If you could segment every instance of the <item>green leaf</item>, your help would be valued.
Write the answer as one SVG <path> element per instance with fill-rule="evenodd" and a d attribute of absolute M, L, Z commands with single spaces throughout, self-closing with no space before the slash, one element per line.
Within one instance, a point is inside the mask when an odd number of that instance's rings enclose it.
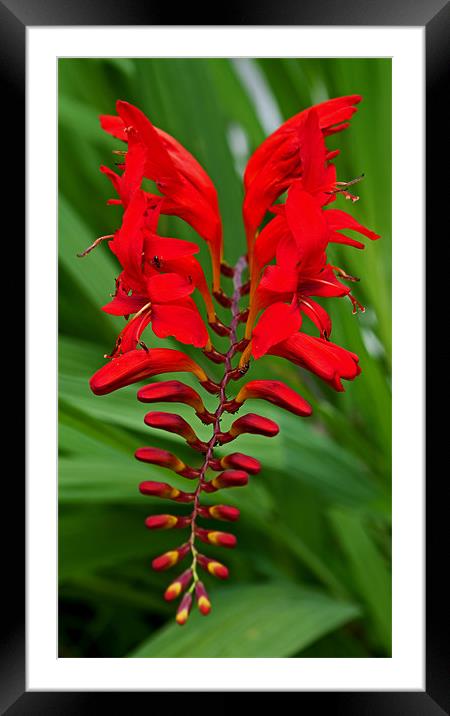
<path fill-rule="evenodd" d="M 358 617 L 360 611 L 354 604 L 332 600 L 319 592 L 315 592 L 280 584 L 221 589 L 214 592 L 213 609 L 207 619 L 194 612 L 184 630 L 174 623 L 165 627 L 131 653 L 132 657 L 224 658 L 287 657 L 311 644 L 322 636 Z"/>
<path fill-rule="evenodd" d="M 334 509 L 330 513 L 331 522 L 346 554 L 349 562 L 349 568 L 353 576 L 355 587 L 355 591 L 365 603 L 374 627 L 373 633 L 375 640 L 379 640 L 383 648 L 390 654 L 391 644 L 391 578 L 387 562 L 383 558 L 370 535 L 369 528 L 360 514 L 353 512 Z"/>

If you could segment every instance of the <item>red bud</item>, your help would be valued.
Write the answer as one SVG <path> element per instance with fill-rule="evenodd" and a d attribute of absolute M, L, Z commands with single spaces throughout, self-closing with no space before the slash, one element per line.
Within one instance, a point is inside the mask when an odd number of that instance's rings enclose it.
<path fill-rule="evenodd" d="M 183 517 L 166 514 L 160 515 L 153 515 L 146 518 L 145 523 L 146 527 L 150 529 L 162 529 L 183 528 L 188 526 L 191 521 L 191 517 Z"/>
<path fill-rule="evenodd" d="M 239 470 L 231 470 L 226 470 L 208 482 L 204 484 L 204 490 L 207 492 L 213 492 L 219 489 L 223 488 L 238 487 L 247 485 L 249 476 L 245 471 Z"/>
<path fill-rule="evenodd" d="M 226 566 L 215 560 L 209 558 L 199 553 L 198 552 L 197 559 L 198 563 L 204 570 L 217 577 L 221 579 L 227 579 L 229 575 L 229 571 Z"/>
<path fill-rule="evenodd" d="M 222 468 L 234 468 L 239 470 L 243 470 L 250 474 L 256 474 L 260 472 L 261 466 L 260 462 L 256 459 L 250 456 L 248 456 L 242 453 L 236 452 L 221 458 L 219 462 Z"/>
<path fill-rule="evenodd" d="M 191 580 L 192 576 L 192 570 L 189 568 L 173 581 L 167 588 L 164 594 L 165 601 L 171 601 L 177 598 L 180 594 L 188 585 Z"/>
<path fill-rule="evenodd" d="M 142 447 L 135 451 L 135 457 L 140 461 L 156 465 L 170 469 L 179 474 L 185 477 L 193 479 L 199 476 L 200 471 L 187 466 L 177 457 L 168 451 L 162 449 L 151 447 Z"/>
<path fill-rule="evenodd" d="M 139 484 L 139 489 L 142 494 L 152 496 L 159 497 L 185 503 L 186 502 L 191 502 L 194 498 L 194 494 L 186 493 L 166 483 L 151 481 L 145 481 Z"/>
<path fill-rule="evenodd" d="M 247 383 L 239 392 L 233 401 L 240 406 L 246 399 L 263 399 L 300 416 L 309 416 L 312 412 L 312 408 L 304 399 L 288 386 L 281 381 L 271 380 L 255 380 Z"/>
<path fill-rule="evenodd" d="M 200 540 L 207 544 L 213 544 L 217 546 L 221 546 L 229 548 L 235 547 L 237 543 L 237 540 L 235 536 L 229 533 L 220 531 L 207 530 L 197 527 L 196 530 L 196 534 Z"/>
<path fill-rule="evenodd" d="M 179 625 L 183 625 L 187 622 L 190 612 L 192 604 L 192 598 L 191 594 L 187 593 L 183 597 L 179 606 L 177 610 L 176 616 L 176 620 Z"/>
<path fill-rule="evenodd" d="M 222 444 L 228 443 L 240 434 L 247 433 L 261 435 L 269 437 L 273 437 L 279 433 L 279 427 L 275 422 L 267 418 L 251 413 L 249 413 L 234 421 L 228 433 L 219 433 L 217 436 L 218 441 Z"/>
<path fill-rule="evenodd" d="M 137 396 L 140 401 L 145 403 L 166 402 L 184 403 L 194 408 L 197 414 L 203 422 L 210 423 L 214 418 L 206 409 L 200 395 L 192 388 L 177 380 L 165 381 L 155 383 L 145 386 L 138 391 Z"/>
<path fill-rule="evenodd" d="M 223 505 L 214 505 L 212 506 L 199 506 L 198 511 L 200 515 L 205 518 L 211 518 L 223 521 L 235 521 L 239 519 L 240 513 L 239 509 L 235 507 Z"/>
<path fill-rule="evenodd" d="M 201 452 L 205 452 L 208 448 L 207 444 L 199 440 L 194 431 L 191 427 L 188 422 L 178 415 L 164 412 L 155 412 L 148 413 L 144 418 L 144 421 L 148 426 L 180 435 L 186 440 L 191 447 Z"/>
<path fill-rule="evenodd" d="M 190 549 L 189 542 L 175 549 L 167 552 L 155 558 L 152 562 L 152 566 L 154 570 L 159 571 L 164 571 L 170 568 L 182 560 L 186 556 Z"/>
<path fill-rule="evenodd" d="M 195 588 L 195 592 L 197 600 L 198 607 L 201 614 L 206 616 L 210 613 L 211 609 L 211 604 L 208 595 L 204 586 L 202 582 L 198 581 Z"/>

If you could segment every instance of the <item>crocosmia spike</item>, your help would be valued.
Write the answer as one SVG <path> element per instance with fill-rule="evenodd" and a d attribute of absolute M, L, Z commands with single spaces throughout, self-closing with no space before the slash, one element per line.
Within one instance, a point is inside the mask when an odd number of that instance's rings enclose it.
<path fill-rule="evenodd" d="M 264 412 L 277 417 L 284 410 L 300 417 L 311 417 L 313 407 L 297 390 L 303 378 L 297 367 L 308 371 L 339 392 L 344 389 L 342 381 L 353 381 L 361 372 L 358 355 L 330 340 L 332 325 L 328 304 L 346 298 L 353 313 L 365 310 L 352 291 L 359 279 L 329 260 L 329 246 L 336 244 L 362 249 L 364 243 L 342 232 L 353 231 L 372 241 L 381 237 L 338 206 L 341 200 L 350 206 L 358 199 L 353 188 L 363 176 L 338 180 L 334 160 L 340 150 L 326 146 L 328 137 L 348 129 L 362 97 L 354 93 L 302 109 L 278 128 L 252 153 L 244 172 L 243 222 L 247 243 L 234 267 L 224 261 L 224 240 L 216 186 L 195 157 L 164 129 L 156 127 L 141 109 L 124 100 L 116 101 L 117 114 L 101 115 L 101 128 L 124 145 L 118 167 L 100 167 L 115 195 L 108 201 L 121 215 L 113 232 L 101 236 L 77 255 L 84 258 L 99 246 L 107 246 L 118 268 L 111 280 L 112 295 L 104 299 L 103 310 L 117 322 L 117 337 L 113 346 L 106 346 L 105 362 L 90 379 L 91 392 L 100 397 L 136 384 L 138 401 L 156 406 L 143 417 L 156 445 L 136 447 L 135 457 L 141 464 L 143 478 L 139 486 L 142 500 L 158 498 L 161 509 L 144 520 L 153 540 L 155 531 L 167 531 L 168 549 L 151 560 L 152 568 L 160 573 L 184 563 L 186 568 L 168 584 L 163 597 L 168 602 L 178 600 L 175 618 L 179 625 L 187 625 L 194 600 L 201 615 L 209 615 L 212 603 L 202 580 L 227 580 L 229 568 L 213 556 L 216 549 L 237 547 L 238 536 L 221 528 L 224 522 L 237 523 L 241 511 L 232 503 L 239 490 L 258 479 L 262 466 L 258 457 L 227 448 L 242 435 L 252 435 L 256 446 L 262 438 L 278 439 L 279 425 Z M 290 361 L 295 388 L 276 379 L 247 376 L 253 361 L 267 360 L 266 355 Z M 188 223 L 195 233 L 191 241 L 161 235 L 160 219 L 167 214 Z M 205 241 L 210 258 L 202 265 L 199 241 Z M 153 478 L 160 467 L 169 472 L 168 483 Z M 176 341 L 182 350 L 161 345 L 164 340 Z M 199 545 L 212 552 L 211 556 L 199 552 Z M 175 402 L 179 412 L 166 411 Z M 255 401 L 260 412 L 252 412 Z"/>

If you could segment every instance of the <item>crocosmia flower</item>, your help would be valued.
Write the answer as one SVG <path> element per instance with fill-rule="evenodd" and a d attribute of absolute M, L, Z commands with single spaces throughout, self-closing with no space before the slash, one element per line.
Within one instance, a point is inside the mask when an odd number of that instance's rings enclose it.
<path fill-rule="evenodd" d="M 137 447 L 135 454 L 152 479 L 156 468 L 176 474 L 186 482 L 182 489 L 160 480 L 144 479 L 138 487 L 143 498 L 164 500 L 163 512 L 147 516 L 145 528 L 172 532 L 174 546 L 151 560 L 152 569 L 179 571 L 168 584 L 163 597 L 168 601 L 178 600 L 175 618 L 179 625 L 186 625 L 194 605 L 204 617 L 213 607 L 204 580 L 229 578 L 229 568 L 215 557 L 215 550 L 236 548 L 237 537 L 222 526 L 240 519 L 239 509 L 226 503 L 227 490 L 246 487 L 262 469 L 258 458 L 227 447 L 245 433 L 275 439 L 280 427 L 262 413 L 244 412 L 231 419 L 226 430 L 221 421 L 226 414 L 237 414 L 248 399 L 269 402 L 300 417 L 310 417 L 313 407 L 291 387 L 278 380 L 246 379 L 252 361 L 275 355 L 307 370 L 338 391 L 344 390 L 342 380 L 352 381 L 362 372 L 357 354 L 331 341 L 332 323 L 327 307 L 333 299 L 350 299 L 352 310 L 364 309 L 352 293 L 354 278 L 328 260 L 329 245 L 337 243 L 363 250 L 365 244 L 344 232 L 351 230 L 372 241 L 380 237 L 335 204 L 342 197 L 351 204 L 359 198 L 348 191 L 362 177 L 338 182 L 333 160 L 340 151 L 327 149 L 326 137 L 347 129 L 361 99 L 357 94 L 330 100 L 297 113 L 266 139 L 249 159 L 244 174 L 243 220 L 247 239 L 246 251 L 233 268 L 224 261 L 223 234 L 216 189 L 206 172 L 188 150 L 151 120 L 138 108 L 125 101 L 117 101 L 117 114 L 100 116 L 101 128 L 125 144 L 119 168 L 100 167 L 115 192 L 108 203 L 122 207 L 121 220 L 113 234 L 101 237 L 79 255 L 83 257 L 104 241 L 117 260 L 117 275 L 111 279 L 115 291 L 102 310 L 125 322 L 103 364 L 89 380 L 93 394 L 100 396 L 133 384 L 139 384 L 137 399 L 156 406 L 143 417 L 157 444 L 159 431 L 170 432 L 192 449 L 191 465 L 157 445 Z M 211 267 L 200 266 L 198 243 L 159 233 L 160 215 L 175 215 L 189 224 L 208 247 Z M 179 403 L 188 407 L 210 433 L 206 440 L 197 434 L 194 421 L 160 409 L 158 403 Z M 160 347 L 158 339 L 171 338 L 190 349 Z M 208 360 L 221 367 L 221 379 L 213 380 L 206 366 Z M 186 372 L 194 378 L 196 389 L 172 376 Z M 214 334 L 228 342 L 225 352 L 214 345 Z M 157 194 L 144 189 L 145 178 L 154 182 Z M 218 318 L 218 308 L 229 313 L 228 321 Z M 223 287 L 224 280 L 232 281 L 231 293 Z M 176 513 L 171 512 L 170 503 L 180 503 Z M 215 396 L 205 404 L 205 393 Z M 205 276 L 211 271 L 211 287 Z M 205 407 L 215 400 L 215 408 Z"/>

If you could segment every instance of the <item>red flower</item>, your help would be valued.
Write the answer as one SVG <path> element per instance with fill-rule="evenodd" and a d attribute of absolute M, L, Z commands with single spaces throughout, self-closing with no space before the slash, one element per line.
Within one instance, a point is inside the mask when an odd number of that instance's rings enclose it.
<path fill-rule="evenodd" d="M 173 372 L 189 372 L 194 374 L 201 382 L 209 384 L 208 377 L 202 368 L 194 361 L 182 352 L 170 349 L 155 349 L 147 351 L 141 350 L 134 350 L 114 358 L 98 370 L 92 377 L 90 381 L 91 390 L 97 395 L 103 395 L 118 389 L 162 373 Z"/>
<path fill-rule="evenodd" d="M 164 197 L 161 207 L 162 213 L 175 214 L 187 221 L 208 244 L 212 259 L 214 291 L 220 287 L 220 264 L 222 257 L 222 229 L 216 191 L 209 177 L 192 155 L 171 136 L 153 126 L 149 119 L 137 108 L 125 101 L 117 101 L 117 108 L 119 117 L 101 116 L 101 123 L 104 130 L 125 142 L 129 139 L 131 127 L 145 151 L 144 176 L 154 181 Z"/>
<path fill-rule="evenodd" d="M 287 121 L 258 148 L 248 162 L 244 177 L 245 196 L 243 209 L 248 253 L 233 268 L 222 262 L 222 230 L 215 187 L 193 156 L 172 137 L 154 126 L 139 109 L 125 102 L 117 102 L 118 117 L 103 115 L 100 122 L 105 130 L 128 145 L 118 172 L 102 167 L 119 197 L 108 201 L 123 207 L 122 223 L 113 235 L 98 238 L 82 255 L 86 254 L 106 238 L 121 267 L 113 298 L 102 310 L 127 320 L 108 363 L 94 374 L 89 383 L 95 395 L 104 395 L 122 387 L 171 372 L 190 372 L 205 390 L 216 397 L 212 408 L 195 389 L 177 380 L 159 380 L 138 390 L 138 399 L 145 403 L 180 403 L 191 407 L 204 426 L 209 426 L 209 437 L 198 436 L 189 418 L 158 410 L 147 413 L 143 422 L 152 429 L 163 430 L 181 438 L 195 451 L 196 461 L 191 467 L 171 452 L 158 447 L 139 447 L 134 454 L 152 478 L 155 465 L 189 480 L 186 491 L 156 480 L 143 480 L 138 487 L 142 495 L 174 502 L 187 513 L 149 515 L 144 522 L 149 530 L 189 530 L 182 544 L 153 559 L 152 567 L 159 572 L 171 568 L 190 555 L 191 565 L 170 583 L 163 595 L 167 601 L 180 598 L 175 620 L 181 625 L 187 622 L 195 595 L 200 613 L 207 616 L 212 607 L 198 569 L 224 580 L 228 577 L 228 567 L 198 551 L 199 541 L 211 546 L 235 547 L 237 537 L 200 521 L 236 521 L 241 514 L 234 505 L 204 504 L 204 496 L 249 484 L 249 476 L 258 474 L 262 466 L 256 458 L 237 452 L 217 456 L 215 446 L 228 444 L 244 433 L 276 438 L 280 427 L 262 414 L 248 413 L 235 419 L 227 431 L 221 422 L 226 413 L 237 413 L 246 400 L 263 400 L 303 417 L 311 415 L 312 407 L 296 392 L 278 380 L 251 380 L 229 396 L 230 386 L 247 372 L 251 358 L 258 359 L 267 354 L 278 356 L 314 373 L 336 390 L 343 390 L 342 380 L 353 380 L 360 372 L 358 356 L 329 341 L 332 320 L 317 299 L 349 296 L 354 306 L 358 305 L 345 281 L 354 279 L 328 261 L 329 243 L 343 243 L 362 249 L 365 244 L 340 232 L 355 231 L 370 239 L 380 238 L 344 211 L 328 207 L 341 194 L 355 201 L 347 189 L 353 182 L 337 182 L 332 160 L 338 152 L 326 149 L 325 137 L 346 128 L 361 97 L 354 95 L 331 100 L 304 111 Z M 213 264 L 212 293 L 197 257 L 199 249 L 196 243 L 158 235 L 159 214 L 174 214 L 188 222 L 208 244 Z M 210 379 L 201 364 L 181 351 L 165 348 L 148 348 L 142 340 L 143 330 L 150 325 L 156 338 L 170 337 L 203 350 L 201 361 L 209 359 L 223 370 L 219 383 Z M 222 353 L 212 343 L 207 324 L 229 344 Z M 220 271 L 233 280 L 233 294 L 229 297 L 220 286 Z M 217 318 L 213 298 L 231 315 L 227 326 Z M 193 297 L 196 289 L 204 302 L 208 319 L 205 324 Z M 319 331 L 319 338 L 304 333 L 305 315 Z M 154 181 L 160 194 L 151 194 L 142 188 L 144 177 Z M 241 298 L 249 294 L 249 308 L 242 309 Z M 244 339 L 239 336 L 239 324 L 246 323 Z M 259 231 L 269 209 L 272 215 L 264 227 Z M 248 259 L 249 279 L 243 282 Z M 275 203 L 286 192 L 285 203 Z"/>
<path fill-rule="evenodd" d="M 288 339 L 270 348 L 270 354 L 286 358 L 292 362 L 313 372 L 338 391 L 344 390 L 340 379 L 352 380 L 360 374 L 361 370 L 358 364 L 359 360 L 357 355 L 331 342 L 299 332 L 294 334 Z"/>
<path fill-rule="evenodd" d="M 303 171 L 301 152 L 306 147 L 305 126 L 308 131 L 308 116 L 311 110 L 304 110 L 288 120 L 262 143 L 249 160 L 244 175 L 245 198 L 243 208 L 244 220 L 250 249 L 256 231 L 269 207 Z M 327 101 L 314 107 L 321 132 L 325 136 L 341 131 L 348 126 L 348 121 L 356 110 L 353 106 L 361 100 L 361 96 L 353 95 Z"/>

